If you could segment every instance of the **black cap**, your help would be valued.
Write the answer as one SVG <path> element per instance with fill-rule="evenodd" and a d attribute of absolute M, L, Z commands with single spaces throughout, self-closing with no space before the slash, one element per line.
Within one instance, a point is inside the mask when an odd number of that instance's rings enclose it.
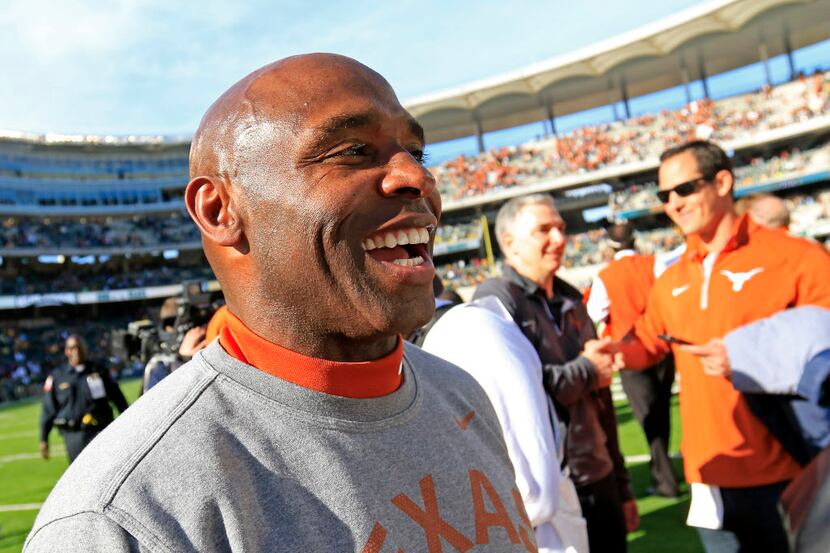
<path fill-rule="evenodd" d="M 610 245 L 616 250 L 630 249 L 633 248 L 635 239 L 633 226 L 628 221 L 620 223 L 616 223 L 610 226 L 607 230 L 607 239 Z"/>

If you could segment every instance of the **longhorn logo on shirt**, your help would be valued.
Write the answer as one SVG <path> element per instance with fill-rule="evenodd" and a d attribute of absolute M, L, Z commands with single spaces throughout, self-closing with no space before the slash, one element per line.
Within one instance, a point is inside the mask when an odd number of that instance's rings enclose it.
<path fill-rule="evenodd" d="M 733 272 L 726 270 L 721 270 L 720 273 L 727 277 L 727 279 L 731 282 L 733 292 L 740 292 L 743 288 L 744 284 L 757 274 L 763 271 L 763 267 L 758 267 L 746 272 Z"/>

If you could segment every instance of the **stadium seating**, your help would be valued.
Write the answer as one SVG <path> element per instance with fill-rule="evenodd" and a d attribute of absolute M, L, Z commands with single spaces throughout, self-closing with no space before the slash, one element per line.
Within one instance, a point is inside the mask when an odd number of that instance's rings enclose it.
<path fill-rule="evenodd" d="M 191 280 L 212 281 L 214 277 L 201 252 L 198 231 L 183 208 L 182 197 L 187 178 L 186 145 L 176 144 L 158 151 L 142 147 L 89 154 L 66 148 L 41 147 L 33 150 L 0 147 L 0 299 L 6 307 L 0 319 L 0 401 L 18 396 L 42 380 L 42 375 L 63 359 L 59 344 L 69 330 L 83 330 L 105 350 L 108 331 L 141 316 L 136 313 L 114 313 L 95 321 L 48 320 L 40 316 L 25 315 L 39 323 L 22 328 L 10 307 L 36 305 L 29 299 L 40 294 L 124 291 L 129 294 Z M 492 213 L 499 203 L 487 199 L 501 191 L 526 187 L 569 175 L 583 175 L 588 188 L 557 193 L 557 203 L 563 211 L 607 202 L 612 217 L 632 217 L 660 211 L 652 170 L 629 171 L 627 164 L 652 160 L 667 146 L 698 136 L 724 142 L 745 140 L 769 129 L 786 129 L 830 115 L 830 74 L 824 73 L 751 94 L 715 101 L 699 100 L 679 110 L 643 115 L 624 121 L 578 129 L 568 134 L 486 152 L 477 156 L 461 156 L 432 167 L 447 206 L 467 198 Z M 780 146 L 753 149 L 736 156 L 737 194 L 783 189 L 792 214 L 791 232 L 820 238 L 830 235 L 830 143 L 815 139 L 796 147 L 796 140 L 784 140 Z M 502 261 L 488 262 L 484 249 L 484 234 L 479 212 L 465 216 L 448 210 L 447 222 L 438 228 L 435 241 L 436 265 L 444 284 L 453 288 L 471 287 L 502 270 Z M 602 228 L 569 235 L 562 273 L 580 287 L 589 285 L 592 273 L 612 256 Z M 636 232 L 640 249 L 655 253 L 673 250 L 683 239 L 668 226 L 655 229 L 653 221 L 649 229 Z M 612 185 L 591 181 L 591 174 L 611 167 L 619 168 L 622 174 Z"/>
<path fill-rule="evenodd" d="M 718 101 L 705 100 L 695 101 L 680 110 L 640 116 L 628 120 L 579 129 L 560 137 L 553 137 L 513 147 L 495 149 L 474 157 L 460 156 L 433 167 L 443 199 L 452 200 L 480 196 L 519 186 L 528 185 L 562 176 L 591 172 L 607 167 L 655 158 L 666 148 L 694 138 L 702 138 L 723 142 L 745 139 L 760 131 L 778 128 L 830 113 L 830 85 L 827 81 L 830 74 L 819 74 L 755 93 Z"/>

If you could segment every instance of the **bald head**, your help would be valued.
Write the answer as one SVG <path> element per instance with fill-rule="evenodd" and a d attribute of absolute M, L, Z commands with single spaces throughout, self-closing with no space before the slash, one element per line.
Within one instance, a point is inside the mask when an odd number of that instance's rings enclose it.
<path fill-rule="evenodd" d="M 335 54 L 314 53 L 289 57 L 262 67 L 237 82 L 211 105 L 203 117 L 193 139 L 190 154 L 190 176 L 215 175 L 233 180 L 239 173 L 240 165 L 246 162 L 259 144 L 276 133 L 291 135 L 306 115 L 318 105 L 322 94 L 328 91 L 333 81 L 371 96 L 380 93 L 394 97 L 394 93 L 386 80 L 373 70 L 351 58 Z"/>
<path fill-rule="evenodd" d="M 771 228 L 788 228 L 790 221 L 789 209 L 783 199 L 773 195 L 765 195 L 752 202 L 750 209 L 750 215 L 761 225 Z"/>
<path fill-rule="evenodd" d="M 771 228 L 787 228 L 790 223 L 790 218 L 789 209 L 785 201 L 781 198 L 769 193 L 760 193 L 747 196 L 738 201 L 736 205 L 736 211 L 740 214 L 747 212 L 757 224 Z"/>

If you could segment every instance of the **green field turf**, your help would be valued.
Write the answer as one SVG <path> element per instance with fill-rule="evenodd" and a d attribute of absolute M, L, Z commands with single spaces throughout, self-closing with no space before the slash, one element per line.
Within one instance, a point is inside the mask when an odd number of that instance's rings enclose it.
<path fill-rule="evenodd" d="M 48 462 L 41 459 L 38 452 L 38 422 L 40 410 L 40 400 L 29 400 L 8 406 L 0 404 L 0 553 L 20 552 L 24 541 L 34 521 L 38 510 L 30 505 L 42 503 L 55 483 L 68 465 L 63 443 L 57 430 L 52 432 L 49 439 L 51 458 Z M 119 383 L 130 404 L 138 397 L 140 378 Z M 10 510 L 13 506 L 22 510 Z"/>
<path fill-rule="evenodd" d="M 29 401 L 8 406 L 0 406 L 0 553 L 19 552 L 37 513 L 36 505 L 42 502 L 67 465 L 63 444 L 57 432 L 53 432 L 50 440 L 51 460 L 45 463 L 38 455 L 37 423 L 40 407 L 38 401 Z M 645 488 L 649 486 L 648 464 L 642 462 L 629 464 L 641 517 L 640 529 L 629 535 L 629 552 L 634 553 L 649 553 L 667 551 L 675 553 L 702 553 L 696 533 L 684 524 L 689 501 L 688 488 L 684 486 L 682 496 L 675 500 L 656 497 L 643 497 Z M 620 424 L 620 438 L 624 455 L 631 456 L 649 453 L 646 441 L 627 404 L 617 403 L 617 413 Z M 679 440 L 679 417 L 675 398 L 673 410 L 671 451 L 677 452 Z M 121 382 L 122 388 L 130 403 L 137 398 L 140 380 Z"/>

